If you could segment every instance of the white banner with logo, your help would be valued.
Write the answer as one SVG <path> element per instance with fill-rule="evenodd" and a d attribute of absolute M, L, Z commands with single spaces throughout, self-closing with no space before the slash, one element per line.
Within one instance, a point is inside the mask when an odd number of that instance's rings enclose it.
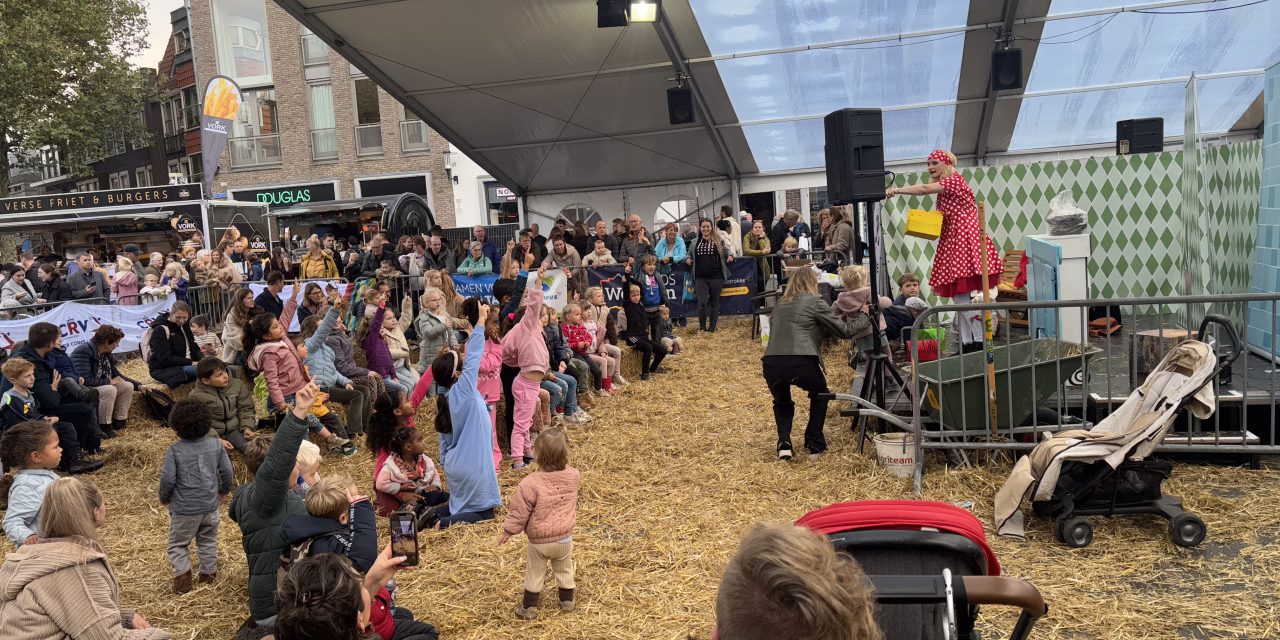
<path fill-rule="evenodd" d="M 543 294 L 545 304 L 558 312 L 562 311 L 570 300 L 568 291 L 567 280 L 563 270 L 555 269 L 546 273 L 539 284 L 538 279 L 538 274 L 535 270 L 529 273 L 529 280 L 526 286 L 527 288 L 539 286 Z"/>
<path fill-rule="evenodd" d="M 142 336 L 157 316 L 169 310 L 173 302 L 172 296 L 167 300 L 144 305 L 96 305 L 67 302 L 34 317 L 14 320 L 0 320 L 0 347 L 10 352 L 16 343 L 26 341 L 31 326 L 41 322 L 52 323 L 60 328 L 64 348 L 69 353 L 81 344 L 88 342 L 97 328 L 103 325 L 115 326 L 123 331 L 125 335 L 115 353 L 138 351 Z"/>
<path fill-rule="evenodd" d="M 318 283 L 327 297 L 332 290 L 346 296 L 347 285 L 337 281 L 319 280 L 303 281 L 297 284 L 286 282 L 279 296 L 282 302 L 286 304 L 291 297 L 295 286 L 305 287 L 312 282 Z M 262 282 L 252 282 L 247 284 L 256 299 L 268 286 Z M 296 333 L 300 331 L 300 322 L 296 313 L 290 327 L 286 328 L 289 333 Z M 300 306 L 303 302 L 303 293 L 299 293 L 298 300 Z"/>

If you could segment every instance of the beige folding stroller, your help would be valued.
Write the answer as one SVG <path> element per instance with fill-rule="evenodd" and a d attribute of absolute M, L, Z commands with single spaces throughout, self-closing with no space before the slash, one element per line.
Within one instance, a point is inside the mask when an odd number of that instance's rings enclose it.
<path fill-rule="evenodd" d="M 1210 345 L 1196 340 L 1185 340 L 1165 356 L 1141 387 L 1135 390 L 1120 408 L 1091 429 L 1059 432 L 1020 459 L 996 496 L 994 518 L 1000 535 L 1024 536 L 1021 503 L 1031 495 L 1035 514 L 1055 518 L 1057 538 L 1072 547 L 1085 547 L 1092 541 L 1092 526 L 1081 516 L 1147 513 L 1161 515 L 1170 521 L 1169 533 L 1174 544 L 1189 547 L 1199 545 L 1208 531 L 1200 518 L 1183 510 L 1180 499 L 1162 495 L 1160 485 L 1172 472 L 1171 462 L 1146 459 L 1161 442 L 1183 407 L 1202 420 L 1212 415 L 1217 402 L 1210 382 L 1242 353 L 1243 347 L 1231 322 L 1218 315 L 1205 317 L 1198 334 L 1203 338 L 1210 324 L 1219 324 L 1230 340 L 1231 351 L 1220 360 Z"/>

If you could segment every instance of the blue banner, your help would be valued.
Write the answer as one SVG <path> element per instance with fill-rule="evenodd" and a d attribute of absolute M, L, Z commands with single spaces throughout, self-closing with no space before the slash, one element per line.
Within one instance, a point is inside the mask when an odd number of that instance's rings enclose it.
<path fill-rule="evenodd" d="M 756 292 L 756 265 L 754 261 L 738 260 L 730 264 L 730 278 L 725 281 L 720 301 L 720 315 L 750 315 L 755 307 L 751 299 Z M 673 317 L 694 317 L 698 314 L 691 269 L 685 265 L 677 265 L 666 273 L 659 272 Z M 589 286 L 600 286 L 607 306 L 619 309 L 625 297 L 626 276 L 624 266 L 590 267 L 588 273 Z"/>
<path fill-rule="evenodd" d="M 491 304 L 495 303 L 492 296 L 494 283 L 498 280 L 497 274 L 490 274 L 478 276 L 468 276 L 461 274 L 454 274 L 451 276 L 456 292 L 464 298 L 471 297 L 479 297 Z"/>

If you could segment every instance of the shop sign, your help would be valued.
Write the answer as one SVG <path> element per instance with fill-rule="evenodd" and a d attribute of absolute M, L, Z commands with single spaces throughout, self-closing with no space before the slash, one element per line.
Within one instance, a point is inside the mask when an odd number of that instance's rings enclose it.
<path fill-rule="evenodd" d="M 487 200 L 490 204 L 494 204 L 517 201 L 517 195 L 510 189 L 497 183 L 486 183 Z"/>
<path fill-rule="evenodd" d="M 328 201 L 336 199 L 336 192 L 333 182 L 293 185 L 260 189 L 240 190 L 230 191 L 231 196 L 238 201 L 250 201 L 268 204 L 269 208 L 280 208 L 313 202 Z"/>
<path fill-rule="evenodd" d="M 87 209 L 103 207 L 118 207 L 124 205 L 155 206 L 186 201 L 199 201 L 203 195 L 200 185 L 185 184 L 183 185 L 166 185 L 143 188 L 41 195 L 0 199 L 0 215 L 7 214 Z"/>
<path fill-rule="evenodd" d="M 183 234 L 189 234 L 199 230 L 199 226 L 197 224 L 190 216 L 183 215 L 178 218 L 174 225 L 175 232 L 176 231 Z"/>
<path fill-rule="evenodd" d="M 269 249 L 266 241 L 260 233 L 256 233 L 250 238 L 249 249 L 254 252 L 265 252 Z"/>

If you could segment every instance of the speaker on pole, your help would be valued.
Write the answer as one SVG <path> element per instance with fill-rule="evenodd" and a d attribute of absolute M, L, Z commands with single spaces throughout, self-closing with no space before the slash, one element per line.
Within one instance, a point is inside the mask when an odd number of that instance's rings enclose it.
<path fill-rule="evenodd" d="M 991 90 L 997 91 L 1021 89 L 1023 85 L 1022 66 L 1022 53 L 1020 49 L 1014 48 L 992 51 L 990 78 Z"/>
<path fill-rule="evenodd" d="M 1117 138 L 1116 151 L 1117 155 L 1123 155 L 1163 151 L 1164 134 L 1162 117 L 1152 118 L 1134 119 L 1117 122 Z"/>
<path fill-rule="evenodd" d="M 880 201 L 884 198 L 885 184 L 882 121 L 882 112 L 878 109 L 856 109 L 850 108 L 832 112 L 824 118 L 826 168 L 828 199 L 833 204 Z"/>
<path fill-rule="evenodd" d="M 690 87 L 684 86 L 672 87 L 667 90 L 667 100 L 670 124 L 675 125 L 693 123 L 695 120 L 692 91 Z"/>

